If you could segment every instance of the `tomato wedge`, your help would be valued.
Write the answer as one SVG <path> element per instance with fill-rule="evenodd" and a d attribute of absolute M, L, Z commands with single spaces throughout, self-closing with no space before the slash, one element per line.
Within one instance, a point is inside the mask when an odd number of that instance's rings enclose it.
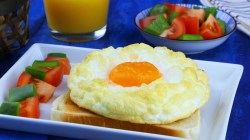
<path fill-rule="evenodd" d="M 58 60 L 60 64 L 63 68 L 64 69 L 63 72 L 64 74 L 68 75 L 70 71 L 71 68 L 69 60 L 67 57 L 61 57 L 47 56 L 49 57 L 45 58 L 45 61 Z"/>
<path fill-rule="evenodd" d="M 62 66 L 58 66 L 60 67 L 56 67 L 51 69 L 47 71 L 45 76 L 44 81 L 56 87 L 62 82 L 64 70 Z"/>
<path fill-rule="evenodd" d="M 26 67 L 26 72 L 30 74 L 35 78 L 42 80 L 52 85 L 57 87 L 62 81 L 63 76 L 64 72 L 63 66 L 60 65 L 60 66 L 52 68 L 39 68 L 30 66 Z"/>
<path fill-rule="evenodd" d="M 202 35 L 204 39 L 212 39 L 220 37 L 223 35 L 223 30 L 222 28 L 219 24 L 217 20 L 210 14 L 207 19 L 202 25 L 200 29 L 200 35 Z"/>
<path fill-rule="evenodd" d="M 36 88 L 39 99 L 39 101 L 43 103 L 47 103 L 53 95 L 56 89 L 57 88 L 43 81 L 38 79 L 34 79 L 34 84 Z"/>
<path fill-rule="evenodd" d="M 24 100 L 20 102 L 21 106 L 20 109 L 20 113 L 19 115 L 23 117 L 35 118 L 39 118 L 40 117 L 40 113 L 39 104 L 38 96 L 33 96 L 35 97 L 31 97 Z"/>
<path fill-rule="evenodd" d="M 173 20 L 171 25 L 170 28 L 167 29 L 159 36 L 164 37 L 171 39 L 176 39 L 180 37 L 182 35 L 186 33 L 186 30 L 184 22 L 182 18 L 178 17 Z"/>
<path fill-rule="evenodd" d="M 61 57 L 47 56 L 49 57 L 45 58 L 45 62 L 46 61 L 58 60 L 60 64 L 63 68 L 64 70 L 63 69 L 64 73 L 64 74 L 68 75 L 70 73 L 70 69 L 71 69 L 70 63 L 67 57 Z"/>
<path fill-rule="evenodd" d="M 22 73 L 19 77 L 16 85 L 17 87 L 26 85 L 32 83 L 32 79 L 33 79 L 31 75 L 24 71 L 23 73 L 22 71 Z"/>
<path fill-rule="evenodd" d="M 178 13 L 180 14 L 178 15 L 186 15 L 189 9 L 189 8 L 177 5 L 175 5 L 175 7 L 174 11 Z"/>
<path fill-rule="evenodd" d="M 189 9 L 187 12 L 187 16 L 192 17 L 197 17 L 199 19 L 200 23 L 203 23 L 205 18 L 205 10 L 203 9 Z"/>
<path fill-rule="evenodd" d="M 199 34 L 199 29 L 200 29 L 199 25 L 199 21 L 198 17 L 181 17 L 184 22 L 186 31 L 186 34 Z"/>

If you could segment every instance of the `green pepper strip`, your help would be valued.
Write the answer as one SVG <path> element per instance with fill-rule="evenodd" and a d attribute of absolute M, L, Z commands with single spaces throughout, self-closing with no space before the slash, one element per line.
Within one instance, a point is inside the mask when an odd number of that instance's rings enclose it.
<path fill-rule="evenodd" d="M 48 53 L 47 57 L 48 56 L 59 57 L 63 57 L 63 58 L 67 57 L 65 53 Z"/>
<path fill-rule="evenodd" d="M 19 112 L 20 106 L 19 102 L 3 102 L 0 108 L 0 114 L 4 114 L 8 115 L 19 116 Z"/>
<path fill-rule="evenodd" d="M 151 34 L 159 36 L 163 31 L 169 27 L 169 25 L 166 19 L 163 15 L 160 15 L 157 19 L 152 22 L 152 23 L 145 27 L 144 31 L 145 31 Z"/>
<path fill-rule="evenodd" d="M 185 34 L 181 35 L 178 39 L 179 40 L 204 40 L 202 36 L 201 35 L 193 34 Z"/>
<path fill-rule="evenodd" d="M 46 74 L 46 70 L 37 68 L 37 67 L 28 66 L 27 68 L 26 66 L 26 72 L 32 75 L 32 76 L 41 80 L 44 80 Z"/>
<path fill-rule="evenodd" d="M 178 13 L 174 11 L 172 12 L 171 13 L 168 19 L 168 23 L 171 24 L 174 19 L 179 16 L 179 13 Z"/>
<path fill-rule="evenodd" d="M 198 6 L 194 6 L 193 9 L 202 9 Z"/>
<path fill-rule="evenodd" d="M 224 34 L 225 34 L 226 30 L 226 26 L 225 22 L 218 18 L 216 19 L 219 24 L 220 25 L 222 29 Z"/>
<path fill-rule="evenodd" d="M 45 61 L 41 61 L 37 60 L 33 62 L 32 67 L 47 67 L 51 68 L 54 67 L 58 67 L 60 65 L 58 60 Z"/>
<path fill-rule="evenodd" d="M 205 10 L 205 18 L 206 20 L 211 13 L 215 18 L 216 16 L 217 11 L 215 7 L 210 7 L 208 8 L 203 9 Z"/>
<path fill-rule="evenodd" d="M 158 4 L 154 6 L 149 12 L 149 16 L 158 15 L 158 14 L 167 13 L 168 11 L 168 7 L 164 5 L 162 5 Z"/>
<path fill-rule="evenodd" d="M 17 102 L 25 100 L 27 98 L 32 97 L 37 95 L 36 86 L 35 88 L 34 84 L 29 84 L 27 85 L 14 88 L 11 88 L 9 91 L 9 95 L 7 101 L 12 102 Z"/>

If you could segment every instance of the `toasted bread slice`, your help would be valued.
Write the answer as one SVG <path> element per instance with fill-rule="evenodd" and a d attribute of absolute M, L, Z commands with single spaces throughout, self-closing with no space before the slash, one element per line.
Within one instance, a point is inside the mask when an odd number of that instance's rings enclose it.
<path fill-rule="evenodd" d="M 69 93 L 67 93 L 58 97 L 53 103 L 53 105 L 51 113 L 51 118 L 52 120 L 68 122 L 83 124 L 98 126 L 105 127 L 121 129 L 128 130 L 143 132 L 173 136 L 192 139 L 198 139 L 200 130 L 200 113 L 201 112 L 197 111 L 188 118 L 174 122 L 175 123 L 161 125 L 139 124 L 116 120 L 104 117 L 94 113 L 86 109 L 78 107 L 77 105 L 72 102 L 70 98 Z"/>

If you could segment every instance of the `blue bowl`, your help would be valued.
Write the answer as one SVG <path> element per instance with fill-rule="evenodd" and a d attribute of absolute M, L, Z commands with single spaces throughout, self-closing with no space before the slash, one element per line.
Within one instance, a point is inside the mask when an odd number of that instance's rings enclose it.
<path fill-rule="evenodd" d="M 226 32 L 224 36 L 214 39 L 207 40 L 187 41 L 169 39 L 162 37 L 150 34 L 146 32 L 140 28 L 139 20 L 143 18 L 147 17 L 148 13 L 149 12 L 151 8 L 148 8 L 138 13 L 135 18 L 135 24 L 137 28 L 145 39 L 150 43 L 155 46 L 165 46 L 170 49 L 176 51 L 180 51 L 186 54 L 192 54 L 204 52 L 204 51 L 212 49 L 220 45 L 225 41 L 226 41 L 231 34 L 236 30 L 236 26 L 237 26 L 235 19 L 231 16 L 223 11 L 217 10 L 216 18 L 220 18 L 222 20 L 226 23 Z M 202 8 L 206 8 L 206 6 L 197 5 L 189 4 L 178 4 L 178 5 L 190 8 L 192 8 L 195 6 L 197 6 Z"/>

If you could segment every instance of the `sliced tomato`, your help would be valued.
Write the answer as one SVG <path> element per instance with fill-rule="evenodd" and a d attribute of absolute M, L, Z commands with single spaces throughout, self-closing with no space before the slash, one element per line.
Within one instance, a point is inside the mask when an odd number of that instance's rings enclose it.
<path fill-rule="evenodd" d="M 51 69 L 47 71 L 45 76 L 44 81 L 56 87 L 62 82 L 64 70 L 62 66 L 58 66 L 60 67 L 56 67 Z"/>
<path fill-rule="evenodd" d="M 181 6 L 175 4 L 171 4 L 166 2 L 166 3 L 163 4 L 169 8 L 168 11 L 168 15 L 170 15 L 170 13 L 174 11 L 178 13 L 180 14 L 178 15 L 186 15 L 189 9 L 189 8 Z"/>
<path fill-rule="evenodd" d="M 189 10 L 189 8 L 177 5 L 175 5 L 175 7 L 174 11 L 178 13 L 179 13 L 180 17 L 182 15 L 187 15 L 187 14 Z"/>
<path fill-rule="evenodd" d="M 176 39 L 180 37 L 182 35 L 186 33 L 186 30 L 184 22 L 182 18 L 178 17 L 173 20 L 171 25 L 170 28 L 167 29 L 159 36 L 164 37 L 171 39 Z"/>
<path fill-rule="evenodd" d="M 48 56 L 49 57 L 45 58 L 45 61 L 58 60 L 61 66 L 63 66 L 64 72 L 64 74 L 68 75 L 70 73 L 70 69 L 71 69 L 70 63 L 67 57 L 58 57 Z"/>
<path fill-rule="evenodd" d="M 198 17 L 192 17 L 184 16 L 186 17 L 181 17 L 184 22 L 186 31 L 186 34 L 199 34 L 199 27 L 200 29 L 199 25 L 199 21 Z"/>
<path fill-rule="evenodd" d="M 34 79 L 34 82 L 33 82 L 36 88 L 38 94 L 39 100 L 39 101 L 43 103 L 47 103 L 53 95 L 56 89 L 57 88 L 43 81 L 38 79 Z"/>
<path fill-rule="evenodd" d="M 177 5 L 173 4 L 170 3 L 166 2 L 165 2 L 164 5 L 168 7 L 168 14 L 169 16 L 171 12 L 175 10 L 175 6 Z"/>
<path fill-rule="evenodd" d="M 31 75 L 24 71 L 25 72 L 22 72 L 18 79 L 16 86 L 17 86 L 17 87 L 26 85 L 32 83 L 32 79 L 33 79 Z"/>
<path fill-rule="evenodd" d="M 202 25 L 200 29 L 200 35 L 202 35 L 204 39 L 212 39 L 220 37 L 223 35 L 223 30 L 216 19 L 215 19 L 213 15 L 210 14 L 207 19 Z"/>
<path fill-rule="evenodd" d="M 38 118 L 40 117 L 40 113 L 39 102 L 38 96 L 33 96 L 35 97 L 31 97 L 24 100 L 19 103 L 21 104 L 20 111 L 20 116 L 25 117 L 34 118 Z"/>
<path fill-rule="evenodd" d="M 200 23 L 203 23 L 205 18 L 205 10 L 203 9 L 189 9 L 187 12 L 187 16 L 192 17 L 197 17 L 199 19 Z"/>

